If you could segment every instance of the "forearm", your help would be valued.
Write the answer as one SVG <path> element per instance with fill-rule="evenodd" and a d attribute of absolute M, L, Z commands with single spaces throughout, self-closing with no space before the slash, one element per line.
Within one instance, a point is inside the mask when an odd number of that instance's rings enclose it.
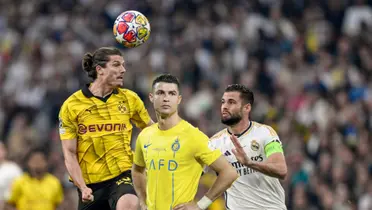
<path fill-rule="evenodd" d="M 77 158 L 75 154 L 67 154 L 69 155 L 65 156 L 65 163 L 67 170 L 71 177 L 75 185 L 81 190 L 87 187 L 83 177 L 81 169 L 77 160 Z"/>
<path fill-rule="evenodd" d="M 225 192 L 238 177 L 238 175 L 235 170 L 225 170 L 227 171 L 222 171 L 222 172 L 218 174 L 217 178 L 212 186 L 209 190 L 205 195 L 207 197 L 211 200 L 213 201 L 219 197 L 223 192 Z"/>
<path fill-rule="evenodd" d="M 251 162 L 244 164 L 248 167 L 264 174 L 269 176 L 281 179 L 284 179 L 286 175 L 287 171 L 286 170 L 286 166 L 284 166 L 280 163 L 270 162 L 264 161 L 266 162 L 261 162 L 249 161 Z"/>
<path fill-rule="evenodd" d="M 143 171 L 143 173 L 133 170 L 132 172 L 132 176 L 134 188 L 141 203 L 146 204 L 147 195 L 146 192 L 146 176 Z"/>

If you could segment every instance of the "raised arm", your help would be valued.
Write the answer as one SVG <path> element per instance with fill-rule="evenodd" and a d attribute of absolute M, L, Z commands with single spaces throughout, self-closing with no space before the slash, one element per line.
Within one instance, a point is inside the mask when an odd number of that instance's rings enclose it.
<path fill-rule="evenodd" d="M 76 139 L 73 139 L 69 140 L 63 140 L 62 142 L 62 146 L 65 162 L 65 163 L 67 170 L 71 177 L 75 185 L 79 188 L 82 193 L 82 201 L 85 202 L 93 201 L 94 199 L 93 195 L 92 194 L 92 190 L 86 186 L 86 184 L 83 178 L 82 172 L 78 162 L 77 155 L 77 141 Z"/>
<path fill-rule="evenodd" d="M 235 147 L 233 152 L 239 162 L 244 165 L 250 168 L 269 176 L 281 179 L 285 178 L 287 174 L 287 167 L 286 162 L 284 156 L 282 152 L 280 143 L 274 141 L 270 143 L 265 147 L 265 151 L 268 157 L 266 161 L 260 162 L 252 161 L 247 155 L 244 151 L 236 136 L 231 135 L 231 139 Z"/>

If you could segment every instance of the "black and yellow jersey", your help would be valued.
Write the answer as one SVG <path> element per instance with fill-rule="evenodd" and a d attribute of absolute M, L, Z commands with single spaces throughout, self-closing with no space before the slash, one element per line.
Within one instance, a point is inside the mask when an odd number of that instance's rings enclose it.
<path fill-rule="evenodd" d="M 74 93 L 65 101 L 60 110 L 59 119 L 60 123 L 59 128 L 60 136 L 61 140 L 68 140 L 77 139 L 77 155 L 79 164 L 86 184 L 96 183 L 111 179 L 119 175 L 123 172 L 131 169 L 133 160 L 133 153 L 130 146 L 133 124 L 142 129 L 148 125 L 151 119 L 145 107 L 143 102 L 136 93 L 127 89 L 117 88 L 108 96 L 104 98 L 94 96 L 86 85 L 84 88 Z"/>

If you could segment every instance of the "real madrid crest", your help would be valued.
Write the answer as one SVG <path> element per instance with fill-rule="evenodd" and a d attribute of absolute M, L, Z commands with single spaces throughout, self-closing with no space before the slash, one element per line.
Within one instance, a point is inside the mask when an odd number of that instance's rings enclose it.
<path fill-rule="evenodd" d="M 119 112 L 124 113 L 128 110 L 127 109 L 125 105 L 124 106 L 124 101 L 120 101 L 118 105 L 118 108 Z"/>
<path fill-rule="evenodd" d="M 173 152 L 177 152 L 180 148 L 180 144 L 178 139 L 178 137 L 172 145 L 171 148 Z"/>
<path fill-rule="evenodd" d="M 251 143 L 251 149 L 254 151 L 258 151 L 260 146 L 258 142 L 256 140 L 252 140 Z"/>

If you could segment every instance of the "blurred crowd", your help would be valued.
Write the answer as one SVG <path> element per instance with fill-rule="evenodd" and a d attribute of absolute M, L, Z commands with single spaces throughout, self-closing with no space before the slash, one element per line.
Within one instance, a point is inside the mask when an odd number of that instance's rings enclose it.
<path fill-rule="evenodd" d="M 32 147 L 42 147 L 48 152 L 50 172 L 59 178 L 65 189 L 65 199 L 60 209 L 74 209 L 76 205 L 76 190 L 69 182 L 63 160 L 57 129 L 58 125 L 57 118 L 60 106 L 68 96 L 89 81 L 81 67 L 81 60 L 84 53 L 103 46 L 115 46 L 122 49 L 127 63 L 124 86 L 137 92 L 144 101 L 154 119 L 154 113 L 147 97 L 153 79 L 158 73 L 169 72 L 179 77 L 182 82 L 183 101 L 181 105 L 181 115 L 210 136 L 223 128 L 219 116 L 220 99 L 225 87 L 232 83 L 242 83 L 252 88 L 255 94 L 255 102 L 251 116 L 252 120 L 271 125 L 278 133 L 283 143 L 289 171 L 288 176 L 282 183 L 287 194 L 286 199 L 288 209 L 299 210 L 340 210 L 353 209 L 372 210 L 372 156 L 370 152 L 372 141 L 372 1 L 362 0 L 153 0 L 60 0 L 56 1 L 40 0 L 0 0 L 0 138 L 8 149 L 7 157 L 0 156 L 0 174 L 5 166 L 4 158 L 13 161 L 20 169 L 25 166 L 23 159 Z M 125 49 L 116 43 L 112 34 L 112 25 L 118 14 L 126 10 L 137 10 L 146 15 L 150 22 L 152 31 L 148 43 L 134 49 Z M 10 180 L 2 179 L 0 175 L 0 191 Z M 203 183 L 207 186 L 211 179 L 203 178 Z"/>

